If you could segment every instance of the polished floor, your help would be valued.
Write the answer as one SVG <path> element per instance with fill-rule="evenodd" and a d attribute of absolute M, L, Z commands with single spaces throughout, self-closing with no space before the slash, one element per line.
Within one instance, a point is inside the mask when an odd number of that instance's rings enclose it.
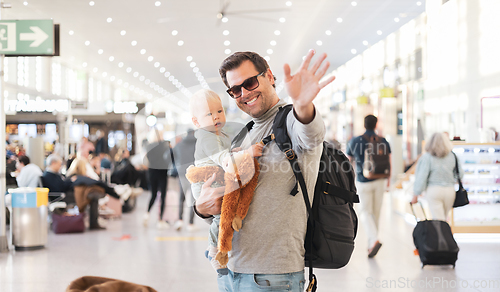
<path fill-rule="evenodd" d="M 149 197 L 149 192 L 139 198 L 136 210 L 119 220 L 109 220 L 106 231 L 87 231 L 81 234 L 56 235 L 50 232 L 46 248 L 34 251 L 11 251 L 0 254 L 0 292 L 35 292 L 64 291 L 71 281 L 85 275 L 92 275 L 120 279 L 150 286 L 158 291 L 217 291 L 216 275 L 203 255 L 207 242 L 208 225 L 195 217 L 195 223 L 199 230 L 190 232 L 184 229 L 179 232 L 172 228 L 160 230 L 156 228 L 156 218 L 150 218 L 148 228 L 143 227 L 142 219 Z M 500 237 L 476 235 L 472 236 L 456 235 L 461 250 L 456 268 L 431 266 L 421 269 L 419 258 L 413 255 L 414 246 L 411 235 L 413 225 L 405 221 L 403 217 L 390 211 L 386 196 L 381 223 L 381 241 L 383 245 L 378 255 L 373 259 L 367 259 L 365 236 L 361 225 L 356 248 L 349 264 L 344 268 L 337 270 L 316 270 L 318 281 L 318 291 L 500 291 Z M 177 216 L 177 204 L 176 191 L 169 191 L 167 218 L 173 221 Z"/>

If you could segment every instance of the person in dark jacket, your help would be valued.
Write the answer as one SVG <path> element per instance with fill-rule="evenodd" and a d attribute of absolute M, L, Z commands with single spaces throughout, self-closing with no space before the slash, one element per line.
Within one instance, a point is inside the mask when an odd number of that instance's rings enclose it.
<path fill-rule="evenodd" d="M 71 180 L 64 178 L 59 172 L 63 162 L 62 158 L 55 154 L 52 154 L 47 157 L 46 162 L 47 167 L 42 176 L 42 182 L 44 187 L 48 188 L 50 192 L 61 192 L 65 193 L 72 189 L 72 184 Z"/>

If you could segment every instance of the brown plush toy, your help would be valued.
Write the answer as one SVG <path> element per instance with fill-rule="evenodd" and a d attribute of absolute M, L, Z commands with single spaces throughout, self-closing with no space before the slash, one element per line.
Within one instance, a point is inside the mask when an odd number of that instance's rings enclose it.
<path fill-rule="evenodd" d="M 223 169 L 217 166 L 197 167 L 192 166 L 187 169 L 186 178 L 192 183 L 205 181 L 211 177 L 215 171 L 216 175 L 216 183 L 225 184 L 225 190 L 221 210 L 218 243 L 218 252 L 215 259 L 224 267 L 228 261 L 228 253 L 232 248 L 232 244 L 233 232 L 241 229 L 242 225 L 242 221 L 247 215 L 248 209 L 253 197 L 254 191 L 257 185 L 260 168 L 257 160 L 247 153 L 235 153 L 233 159 L 228 162 L 225 174 Z M 225 181 L 220 181 L 223 174 Z"/>

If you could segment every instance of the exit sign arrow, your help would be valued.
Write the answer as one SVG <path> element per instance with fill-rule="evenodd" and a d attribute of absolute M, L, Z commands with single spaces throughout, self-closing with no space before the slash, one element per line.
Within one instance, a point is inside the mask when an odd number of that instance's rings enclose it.
<path fill-rule="evenodd" d="M 41 29 L 37 26 L 30 26 L 29 28 L 31 29 L 32 33 L 20 33 L 19 38 L 22 41 L 33 41 L 30 45 L 30 47 L 39 47 L 47 38 L 48 40 L 48 35 Z"/>

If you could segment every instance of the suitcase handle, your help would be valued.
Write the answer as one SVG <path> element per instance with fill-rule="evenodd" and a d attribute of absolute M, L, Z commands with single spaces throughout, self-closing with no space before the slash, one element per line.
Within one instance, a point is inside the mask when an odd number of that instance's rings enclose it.
<path fill-rule="evenodd" d="M 421 207 L 422 211 L 424 215 L 425 220 L 428 220 L 423 207 L 422 203 L 420 201 L 418 202 Z M 413 214 L 416 220 L 418 221 L 418 219 L 414 211 L 413 205 L 410 201 L 410 206 Z"/>

